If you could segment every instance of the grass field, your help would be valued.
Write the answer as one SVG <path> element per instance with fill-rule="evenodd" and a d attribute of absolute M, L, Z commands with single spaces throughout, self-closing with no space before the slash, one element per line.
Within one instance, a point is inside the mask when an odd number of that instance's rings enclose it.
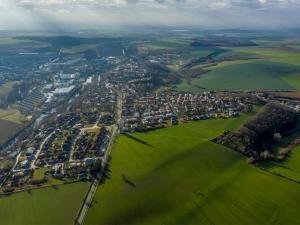
<path fill-rule="evenodd" d="M 84 225 L 153 225 L 212 224 L 230 225 L 235 224 L 239 225 L 294 224 L 299 224 L 300 186 L 296 184 L 265 172 L 247 163 L 245 158 L 239 154 L 209 141 L 218 135 L 226 129 L 230 130 L 237 129 L 248 116 L 225 120 L 210 120 L 185 124 L 178 126 L 146 133 L 138 133 L 120 137 L 113 149 L 111 171 L 107 180 L 98 190 L 95 196 L 94 200 Z"/>
<path fill-rule="evenodd" d="M 68 48 L 64 48 L 62 49 L 62 53 L 75 54 L 81 53 L 89 50 L 95 50 L 96 52 L 97 48 L 97 45 L 95 44 L 86 44 L 82 45 L 75 46 Z"/>
<path fill-rule="evenodd" d="M 169 39 L 164 39 L 160 41 L 156 41 L 149 44 L 146 44 L 145 47 L 155 50 L 166 49 L 178 49 L 191 48 L 190 43 L 192 41 L 188 40 L 180 39 L 167 38 Z"/>
<path fill-rule="evenodd" d="M 267 162 L 263 164 L 262 165 L 262 166 L 270 171 L 287 177 L 300 182 L 300 145 L 292 150 L 289 157 L 283 161 L 279 162 Z"/>
<path fill-rule="evenodd" d="M 188 53 L 181 55 L 181 56 L 177 61 L 176 59 L 172 64 L 168 65 L 169 68 L 174 71 L 178 71 L 181 67 L 183 65 L 193 60 L 208 56 L 210 54 L 214 51 L 210 49 L 203 49 L 201 50 L 197 50 L 191 51 Z"/>
<path fill-rule="evenodd" d="M 38 44 L 42 44 L 42 43 L 37 41 L 26 39 L 22 39 L 6 38 L 0 38 L 0 46 L 3 45 L 23 45 Z"/>
<path fill-rule="evenodd" d="M 23 128 L 24 126 L 25 119 L 18 110 L 11 109 L 7 110 L 0 109 L 0 145 L 3 144 L 16 134 L 19 130 Z"/>
<path fill-rule="evenodd" d="M 16 81 L 11 81 L 9 82 L 8 82 L 2 85 L 0 85 L 0 100 L 4 99 L 13 89 L 14 85 L 18 84 L 20 82 Z"/>
<path fill-rule="evenodd" d="M 300 72 L 300 67 L 299 67 L 285 63 L 274 62 L 264 61 L 246 62 L 242 62 L 238 61 L 235 65 L 234 62 L 224 63 L 225 65 L 215 67 L 209 72 L 199 78 L 193 79 L 191 83 L 192 84 L 208 90 L 255 90 L 259 89 L 272 90 L 291 90 L 295 89 L 295 86 L 290 85 L 290 82 L 286 82 L 283 77 L 288 75 L 293 74 Z M 188 91 L 189 86 L 185 87 L 179 84 L 178 89 L 181 90 Z M 299 81 L 300 83 L 300 76 Z"/>
<path fill-rule="evenodd" d="M 6 110 L 0 109 L 0 119 L 1 119 L 13 122 L 20 124 L 23 124 L 25 120 L 24 116 L 17 110 L 13 109 Z"/>
<path fill-rule="evenodd" d="M 0 224 L 3 225 L 73 225 L 81 206 L 86 193 L 89 187 L 89 183 L 75 183 L 73 184 L 61 185 L 54 187 L 44 188 L 36 190 L 14 194 L 8 197 L 0 197 Z"/>
<path fill-rule="evenodd" d="M 0 119 L 0 145 L 3 144 L 11 138 L 20 130 L 23 128 L 23 125 L 19 123 L 9 121 L 9 120 Z"/>
<path fill-rule="evenodd" d="M 293 74 L 289 74 L 285 76 L 282 77 L 282 81 L 283 80 L 292 87 L 296 90 L 300 91 L 300 73 L 297 73 Z"/>
<path fill-rule="evenodd" d="M 291 40 L 286 40 L 270 42 L 261 40 L 259 43 L 263 46 L 259 48 L 230 49 L 216 57 L 233 56 L 257 56 L 262 59 L 239 60 L 225 61 L 209 65 L 195 65 L 194 69 L 201 67 L 211 70 L 206 75 L 199 78 L 193 78 L 189 85 L 184 81 L 176 87 L 178 91 L 189 91 L 189 89 L 195 90 L 195 85 L 201 88 L 196 89 L 196 91 L 200 91 L 204 88 L 215 90 L 246 90 L 261 89 L 276 90 L 280 89 L 285 90 L 300 90 L 300 53 L 296 51 L 280 48 L 276 48 L 278 47 L 292 43 Z"/>
<path fill-rule="evenodd" d="M 35 180 L 41 180 L 45 178 L 45 173 L 50 169 L 44 168 L 40 168 L 35 170 L 34 169 L 33 178 Z"/>
<path fill-rule="evenodd" d="M 297 66 L 300 66 L 300 53 L 289 51 L 282 50 L 276 49 L 244 49 L 238 51 L 242 53 L 253 54 L 258 55 L 266 57 L 267 60 L 271 62 L 285 63 Z"/>

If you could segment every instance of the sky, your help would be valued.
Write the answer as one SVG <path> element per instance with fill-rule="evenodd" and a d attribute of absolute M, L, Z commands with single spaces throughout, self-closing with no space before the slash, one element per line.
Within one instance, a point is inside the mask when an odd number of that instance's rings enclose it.
<path fill-rule="evenodd" d="M 300 0 L 0 0 L 0 30 L 20 30 L 75 29 L 95 29 L 103 27 L 124 27 L 129 26 L 133 27 L 162 26 L 209 28 L 298 28 L 300 25 Z"/>

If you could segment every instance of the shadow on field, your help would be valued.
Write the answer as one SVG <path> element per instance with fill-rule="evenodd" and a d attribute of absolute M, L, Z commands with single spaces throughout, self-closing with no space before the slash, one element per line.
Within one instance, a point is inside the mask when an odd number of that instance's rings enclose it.
<path fill-rule="evenodd" d="M 122 177 L 123 181 L 130 186 L 135 188 L 136 186 L 133 182 L 128 179 L 126 175 L 123 174 Z"/>
<path fill-rule="evenodd" d="M 132 135 L 128 133 L 125 133 L 124 135 L 129 138 L 141 144 L 145 145 L 149 147 L 153 148 L 155 147 L 150 144 Z"/>
<path fill-rule="evenodd" d="M 60 188 L 56 185 L 51 185 L 50 187 L 54 189 L 54 190 L 58 190 Z"/>
<path fill-rule="evenodd" d="M 100 184 L 104 184 L 106 181 L 107 180 L 111 179 L 111 171 L 110 167 L 111 163 L 111 156 L 109 156 L 108 161 L 105 166 L 103 172 L 103 176 L 101 180 L 100 179 Z"/>

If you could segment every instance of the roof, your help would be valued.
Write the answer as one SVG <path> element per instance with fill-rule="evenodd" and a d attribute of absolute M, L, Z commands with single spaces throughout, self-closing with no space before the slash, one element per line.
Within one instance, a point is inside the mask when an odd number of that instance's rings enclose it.
<path fill-rule="evenodd" d="M 57 88 L 52 92 L 55 94 L 67 94 L 74 90 L 76 86 L 74 85 L 72 85 L 68 87 Z"/>

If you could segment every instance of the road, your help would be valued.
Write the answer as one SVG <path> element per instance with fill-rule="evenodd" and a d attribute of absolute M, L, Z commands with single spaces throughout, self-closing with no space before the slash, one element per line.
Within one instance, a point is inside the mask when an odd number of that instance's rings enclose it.
<path fill-rule="evenodd" d="M 53 132 L 52 132 L 44 139 L 36 153 L 34 159 L 31 164 L 30 169 L 35 169 L 36 167 L 35 163 L 37 160 L 45 144 L 49 139 L 55 132 L 54 130 Z"/>
<path fill-rule="evenodd" d="M 83 225 L 85 217 L 86 217 L 89 207 L 90 207 L 99 184 L 104 175 L 104 173 L 100 172 L 97 177 L 92 184 L 86 198 L 79 215 L 76 222 L 76 225 Z M 102 159 L 102 168 L 106 168 L 105 167 L 107 163 L 112 149 L 112 145 L 116 135 L 118 132 L 118 126 L 121 120 L 122 110 L 122 95 L 118 94 L 117 102 L 116 117 L 116 123 L 117 124 L 113 125 L 111 137 L 108 145 L 105 154 Z"/>
<path fill-rule="evenodd" d="M 101 172 L 94 181 L 91 186 L 88 194 L 86 198 L 80 213 L 76 223 L 76 225 L 82 225 L 83 223 L 89 208 L 91 204 L 96 191 L 99 184 L 104 175 L 105 174 Z M 109 158 L 110 153 L 112 148 L 111 147 L 116 134 L 118 130 L 116 125 L 114 125 L 112 133 L 109 144 L 108 144 L 106 153 L 105 154 L 103 157 L 102 162 L 102 166 L 105 167 Z"/>
<path fill-rule="evenodd" d="M 0 188 L 2 188 L 3 185 L 9 176 L 10 175 L 14 172 L 16 167 L 17 167 L 18 162 L 21 155 L 21 152 L 19 152 L 16 157 L 15 162 L 12 168 L 8 174 L 7 172 L 7 174 L 3 180 L 2 180 L 0 184 Z"/>

